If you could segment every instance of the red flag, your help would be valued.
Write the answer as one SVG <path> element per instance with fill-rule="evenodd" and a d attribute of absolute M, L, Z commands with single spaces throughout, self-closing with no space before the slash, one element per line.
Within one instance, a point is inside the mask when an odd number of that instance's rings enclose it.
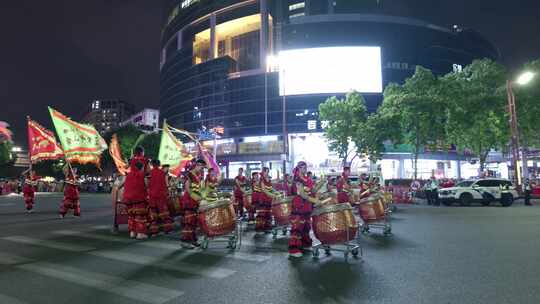
<path fill-rule="evenodd" d="M 128 166 L 127 164 L 122 157 L 122 156 L 119 143 L 116 134 L 113 134 L 110 145 L 109 146 L 109 152 L 117 168 L 118 172 L 122 175 L 126 175 Z"/>
<path fill-rule="evenodd" d="M 36 122 L 28 119 L 28 143 L 30 159 L 32 163 L 34 163 L 45 160 L 55 160 L 63 157 L 64 153 L 57 143 L 53 133 L 46 129 Z"/>

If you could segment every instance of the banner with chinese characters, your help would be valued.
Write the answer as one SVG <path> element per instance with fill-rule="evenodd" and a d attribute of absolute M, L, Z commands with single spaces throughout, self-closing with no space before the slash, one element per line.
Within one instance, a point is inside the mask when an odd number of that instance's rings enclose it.
<path fill-rule="evenodd" d="M 92 163 L 99 166 L 100 158 L 102 152 L 107 149 L 106 143 L 93 126 L 75 122 L 66 116 L 50 107 L 49 108 L 50 114 L 64 152 L 67 161 L 83 164 Z"/>
<path fill-rule="evenodd" d="M 46 129 L 36 122 L 32 120 L 28 119 L 28 139 L 29 155 L 31 163 L 36 163 L 40 161 L 47 160 L 55 160 L 63 157 L 64 155 L 63 151 L 59 146 L 53 133 L 53 132 Z"/>

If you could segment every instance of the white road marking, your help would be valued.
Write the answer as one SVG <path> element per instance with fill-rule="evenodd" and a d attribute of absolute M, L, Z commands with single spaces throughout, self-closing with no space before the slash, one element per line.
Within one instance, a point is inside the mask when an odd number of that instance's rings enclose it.
<path fill-rule="evenodd" d="M 32 260 L 27 258 L 14 255 L 8 253 L 4 253 L 0 252 L 0 265 L 11 265 L 25 263 L 31 262 Z M 1 300 L 0 303 L 4 303 Z"/>
<path fill-rule="evenodd" d="M 3 237 L 2 239 L 8 241 L 24 244 L 39 246 L 56 249 L 67 251 L 78 252 L 90 251 L 96 249 L 93 247 L 71 244 L 60 242 L 49 240 L 44 240 L 33 238 L 22 236 L 11 236 L 7 237 Z"/>
<path fill-rule="evenodd" d="M 166 270 L 173 270 L 186 273 L 203 276 L 211 278 L 222 279 L 234 274 L 236 271 L 224 268 L 212 267 L 207 267 L 200 265 L 182 263 L 178 261 L 178 258 L 174 258 L 169 261 L 163 260 L 165 257 L 152 257 L 118 251 L 95 251 L 88 254 L 96 256 L 128 263 L 131 263 L 155 267 Z"/>
<path fill-rule="evenodd" d="M 135 300 L 153 304 L 161 304 L 172 300 L 183 295 L 183 292 L 149 284 L 131 280 L 127 280 L 120 277 L 97 273 L 83 270 L 59 264 L 47 263 L 37 263 L 18 266 L 18 268 L 31 272 L 81 285 L 88 287 L 93 288 L 111 293 Z"/>
<path fill-rule="evenodd" d="M 8 207 L 13 206 L 16 204 L 14 203 L 2 203 L 4 204 L 0 204 L 0 207 Z"/>
<path fill-rule="evenodd" d="M 26 304 L 26 302 L 24 302 L 15 298 L 8 296 L 0 294 L 0 303 L 5 304 Z"/>

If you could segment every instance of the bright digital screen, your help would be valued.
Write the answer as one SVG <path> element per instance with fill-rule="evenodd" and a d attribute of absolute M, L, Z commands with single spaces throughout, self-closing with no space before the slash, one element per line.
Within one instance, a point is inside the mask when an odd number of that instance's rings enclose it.
<path fill-rule="evenodd" d="M 354 90 L 363 93 L 382 93 L 382 78 L 381 51 L 380 47 L 326 47 L 322 48 L 296 49 L 279 52 L 280 95 L 292 95 L 338 93 L 344 93 Z"/>

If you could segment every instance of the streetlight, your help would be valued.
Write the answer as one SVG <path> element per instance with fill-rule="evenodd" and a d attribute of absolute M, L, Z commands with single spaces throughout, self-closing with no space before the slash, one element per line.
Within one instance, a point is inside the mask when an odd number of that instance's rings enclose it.
<path fill-rule="evenodd" d="M 509 80 L 507 82 L 508 110 L 510 114 L 510 121 L 512 145 L 512 152 L 513 164 L 515 169 L 514 176 L 514 180 L 517 188 L 521 184 L 521 176 L 518 164 L 519 164 L 519 133 L 517 117 L 515 103 L 515 95 L 513 91 L 513 82 Z M 523 86 L 528 84 L 535 76 L 534 72 L 526 71 L 519 76 L 515 82 L 519 85 Z M 527 147 L 522 147 L 522 155 L 523 175 L 523 179 L 528 179 Z"/>

